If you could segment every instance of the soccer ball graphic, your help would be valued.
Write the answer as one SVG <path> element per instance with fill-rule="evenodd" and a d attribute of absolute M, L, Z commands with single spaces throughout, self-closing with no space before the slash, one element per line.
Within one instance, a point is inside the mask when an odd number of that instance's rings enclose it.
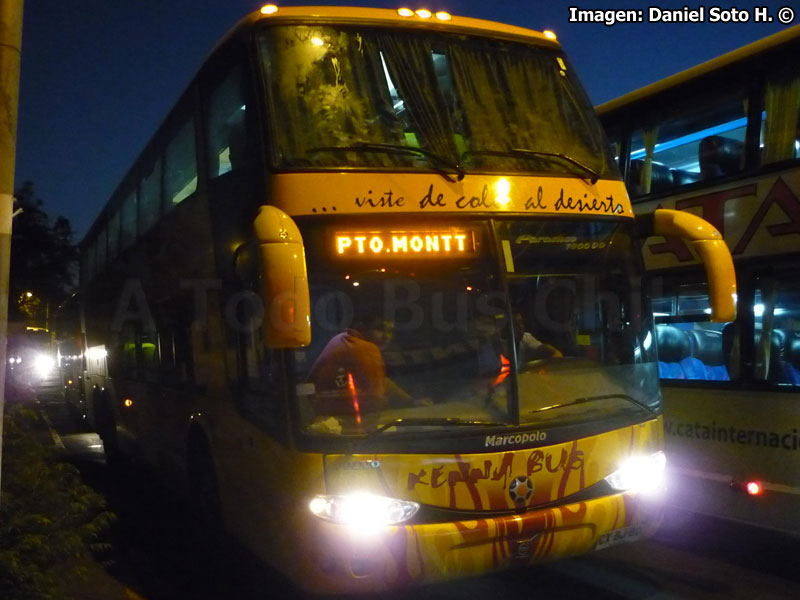
<path fill-rule="evenodd" d="M 512 500 L 518 507 L 525 505 L 532 495 L 533 491 L 533 483 L 527 476 L 517 476 L 512 482 L 509 487 L 509 494 Z"/>

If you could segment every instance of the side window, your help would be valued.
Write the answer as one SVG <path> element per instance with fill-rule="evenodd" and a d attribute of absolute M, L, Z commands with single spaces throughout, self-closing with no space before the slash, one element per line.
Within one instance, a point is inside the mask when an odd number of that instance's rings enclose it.
<path fill-rule="evenodd" d="M 197 169 L 194 120 L 190 119 L 178 130 L 175 136 L 168 144 L 166 150 L 164 171 L 165 205 L 164 210 L 168 210 L 181 202 L 195 192 L 197 188 Z"/>
<path fill-rule="evenodd" d="M 768 79 L 765 91 L 764 106 L 764 118 L 762 123 L 761 140 L 761 164 L 768 164 L 788 159 L 800 158 L 800 70 L 793 64 L 773 74 Z"/>
<path fill-rule="evenodd" d="M 653 311 L 656 324 L 657 343 L 660 379 L 675 380 L 728 381 L 739 377 L 740 346 L 735 323 L 710 323 L 709 318 L 711 311 L 706 284 L 680 284 L 673 289 L 663 292 L 653 291 Z"/>
<path fill-rule="evenodd" d="M 141 331 L 138 337 L 139 345 L 139 358 L 141 374 L 145 381 L 156 382 L 159 380 L 159 363 L 160 365 L 159 338 L 158 333 L 154 331 Z"/>
<path fill-rule="evenodd" d="M 80 280 L 82 285 L 88 283 L 91 279 L 91 270 L 93 266 L 92 253 L 92 249 L 91 245 L 88 245 L 82 249 L 80 259 Z"/>
<path fill-rule="evenodd" d="M 621 145 L 622 136 L 616 128 L 607 129 L 606 135 L 607 134 L 608 145 L 614 161 L 620 169 L 622 167 L 620 160 L 621 149 L 622 143 Z"/>
<path fill-rule="evenodd" d="M 87 245 L 84 256 L 84 260 L 82 266 L 84 268 L 86 276 L 85 280 L 87 283 L 92 281 L 96 274 L 96 264 L 95 259 L 96 253 L 96 241 L 94 240 Z"/>
<path fill-rule="evenodd" d="M 242 67 L 237 66 L 212 92 L 209 99 L 207 130 L 208 155 L 210 177 L 214 178 L 242 167 L 246 162 L 248 149 L 246 123 L 246 107 L 243 89 Z"/>
<path fill-rule="evenodd" d="M 730 95 L 722 98 L 713 98 L 692 104 L 694 110 L 675 115 L 634 130 L 631 137 L 630 154 L 630 165 L 627 176 L 628 189 L 633 197 L 665 191 L 695 182 L 733 174 L 741 171 L 744 165 L 744 144 L 747 120 L 745 99 L 739 95 Z"/>
<path fill-rule="evenodd" d="M 99 232 L 96 239 L 95 262 L 96 271 L 98 275 L 102 274 L 105 270 L 106 262 L 106 250 L 107 236 L 105 226 Z"/>
<path fill-rule="evenodd" d="M 129 379 L 137 377 L 137 342 L 136 327 L 131 321 L 123 323 L 118 340 L 119 352 L 115 355 L 119 357 L 121 371 L 124 377 Z"/>
<path fill-rule="evenodd" d="M 138 231 L 137 220 L 138 213 L 137 206 L 137 199 L 136 192 L 132 191 L 125 199 L 121 208 L 121 222 L 120 245 L 120 250 L 124 250 L 136 241 Z"/>
<path fill-rule="evenodd" d="M 157 222 L 160 215 L 161 195 L 161 161 L 159 158 L 151 167 L 140 182 L 139 191 L 139 231 L 144 234 L 147 231 Z"/>
<path fill-rule="evenodd" d="M 281 394 L 281 385 L 279 361 L 279 352 L 268 348 L 265 343 L 263 324 L 264 307 L 260 296 L 255 290 L 260 289 L 259 262 L 252 249 L 247 248 L 237 256 L 237 275 L 241 288 L 239 292 L 230 298 L 228 305 L 230 309 L 225 318 L 236 333 L 237 345 L 238 381 L 244 393 L 240 397 L 239 408 L 245 417 L 255 423 L 273 431 L 280 430 L 281 406 L 275 400 Z"/>
<path fill-rule="evenodd" d="M 265 427 L 272 431 L 279 426 L 281 411 L 280 403 L 274 400 L 280 396 L 281 385 L 277 351 L 267 348 L 265 344 L 261 316 L 262 312 L 260 297 L 254 293 L 243 292 L 239 297 L 237 314 L 239 378 L 244 392 L 240 398 L 240 409 L 245 417 L 255 423 Z"/>
<path fill-rule="evenodd" d="M 109 262 L 114 260 L 117 256 L 119 248 L 120 232 L 120 212 L 118 210 L 113 213 L 108 222 L 108 258 Z"/>
<path fill-rule="evenodd" d="M 161 370 L 163 383 L 168 386 L 179 387 L 195 383 L 194 355 L 192 347 L 192 314 L 191 303 L 188 298 L 176 297 L 163 303 L 159 308 L 158 326 L 161 356 Z"/>
<path fill-rule="evenodd" d="M 800 386 L 800 273 L 785 274 L 779 278 L 759 278 L 756 289 L 753 307 L 754 324 L 755 378 L 779 386 Z"/>
<path fill-rule="evenodd" d="M 251 247 L 247 246 L 237 254 L 237 277 L 241 286 L 241 290 L 229 299 L 229 313 L 225 316 L 237 335 L 238 343 L 238 377 L 243 388 L 258 392 L 267 392 L 274 386 L 272 352 L 266 347 L 263 328 L 264 312 L 263 301 L 257 291 L 260 287 L 259 261 L 256 254 Z"/>

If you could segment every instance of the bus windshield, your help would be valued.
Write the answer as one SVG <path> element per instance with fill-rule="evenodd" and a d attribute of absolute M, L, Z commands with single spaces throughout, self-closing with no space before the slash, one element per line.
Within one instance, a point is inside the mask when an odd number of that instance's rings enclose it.
<path fill-rule="evenodd" d="M 294 355 L 301 427 L 308 433 L 326 435 L 361 435 L 389 426 L 384 433 L 462 425 L 478 427 L 601 422 L 609 418 L 637 419 L 660 412 L 652 323 L 641 286 L 641 267 L 627 223 L 616 221 L 551 220 L 468 220 L 426 223 L 330 222 L 310 217 L 300 221 L 306 246 L 312 305 L 312 344 Z"/>
<path fill-rule="evenodd" d="M 592 107 L 561 51 L 541 46 L 500 40 L 436 32 L 321 24 L 267 27 L 258 42 L 271 105 L 271 118 L 278 126 L 271 128 L 275 168 L 287 170 L 314 170 L 347 168 L 461 173 L 468 172 L 540 173 L 582 177 L 590 176 L 620 179 Z"/>

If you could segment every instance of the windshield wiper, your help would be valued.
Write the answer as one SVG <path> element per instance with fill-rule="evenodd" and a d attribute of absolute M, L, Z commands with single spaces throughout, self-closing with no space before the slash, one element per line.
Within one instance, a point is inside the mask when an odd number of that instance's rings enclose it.
<path fill-rule="evenodd" d="M 453 162 L 435 153 L 420 148 L 395 144 L 376 143 L 364 142 L 358 142 L 352 145 L 342 146 L 330 146 L 310 148 L 308 152 L 330 151 L 381 152 L 391 154 L 408 154 L 426 157 L 437 172 L 450 182 L 461 181 L 467 173 L 457 162 Z M 444 169 L 448 169 L 457 173 L 457 179 L 453 179 L 450 172 Z"/>
<path fill-rule="evenodd" d="M 472 150 L 464 152 L 462 156 L 475 155 L 497 156 L 514 158 L 519 157 L 528 157 L 541 158 L 553 162 L 557 159 L 562 162 L 566 162 L 579 168 L 590 176 L 589 180 L 591 184 L 595 184 L 599 178 L 599 174 L 591 168 L 574 158 L 562 153 L 538 151 L 519 148 L 506 151 L 484 150 Z"/>
<path fill-rule="evenodd" d="M 608 395 L 587 396 L 563 403 L 551 405 L 530 411 L 526 414 L 533 414 L 576 405 L 611 399 L 621 399 L 626 400 L 634 404 L 652 414 L 656 414 L 654 410 L 644 403 L 626 394 L 606 394 Z"/>
<path fill-rule="evenodd" d="M 508 426 L 508 423 L 463 419 L 455 417 L 413 417 L 411 418 L 398 418 L 382 425 L 375 430 L 370 432 L 363 437 L 355 440 L 351 443 L 351 447 L 358 445 L 366 441 L 382 434 L 389 429 L 394 427 L 433 426 L 447 427 L 452 426 L 496 427 L 503 426 Z"/>

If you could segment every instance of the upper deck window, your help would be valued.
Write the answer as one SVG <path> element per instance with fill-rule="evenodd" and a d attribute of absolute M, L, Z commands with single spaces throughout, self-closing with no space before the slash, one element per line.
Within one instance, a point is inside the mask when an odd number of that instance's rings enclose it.
<path fill-rule="evenodd" d="M 209 101 L 207 126 L 208 146 L 207 150 L 211 177 L 213 178 L 238 169 L 246 163 L 247 155 L 246 109 L 241 68 L 237 67 L 224 79 L 212 93 Z"/>
<path fill-rule="evenodd" d="M 442 33 L 320 25 L 274 26 L 264 30 L 259 44 L 271 103 L 274 164 L 281 169 L 362 168 L 429 171 L 446 164 L 459 164 L 468 172 L 536 172 L 566 176 L 586 174 L 572 162 L 551 155 L 564 154 L 606 177 L 616 177 L 617 170 L 606 150 L 604 137 L 591 107 L 576 78 L 558 51 L 540 46 Z"/>
<path fill-rule="evenodd" d="M 116 210 L 109 219 L 108 224 L 108 257 L 109 261 L 114 260 L 117 256 L 119 250 L 120 230 L 120 214 L 119 210 Z"/>
<path fill-rule="evenodd" d="M 122 205 L 121 214 L 120 250 L 123 250 L 134 243 L 137 239 L 138 229 L 137 211 L 138 201 L 136 191 L 132 191 L 125 199 Z"/>
<path fill-rule="evenodd" d="M 164 181 L 166 210 L 178 204 L 195 192 L 197 187 L 197 167 L 195 147 L 194 121 L 190 119 L 180 128 L 175 136 L 170 141 L 166 149 Z"/>
<path fill-rule="evenodd" d="M 664 191 L 699 181 L 741 172 L 744 165 L 744 144 L 747 121 L 745 99 L 738 95 L 730 95 L 702 104 L 703 108 L 698 108 L 698 102 L 692 102 L 692 108 L 666 117 L 633 131 L 631 138 L 630 164 L 627 179 L 628 188 L 633 197 Z"/>
<path fill-rule="evenodd" d="M 161 195 L 161 174 L 162 176 L 161 160 L 159 159 L 154 163 L 141 180 L 139 186 L 139 201 L 138 205 L 139 215 L 139 228 L 141 233 L 147 232 L 157 221 L 160 215 Z"/>

